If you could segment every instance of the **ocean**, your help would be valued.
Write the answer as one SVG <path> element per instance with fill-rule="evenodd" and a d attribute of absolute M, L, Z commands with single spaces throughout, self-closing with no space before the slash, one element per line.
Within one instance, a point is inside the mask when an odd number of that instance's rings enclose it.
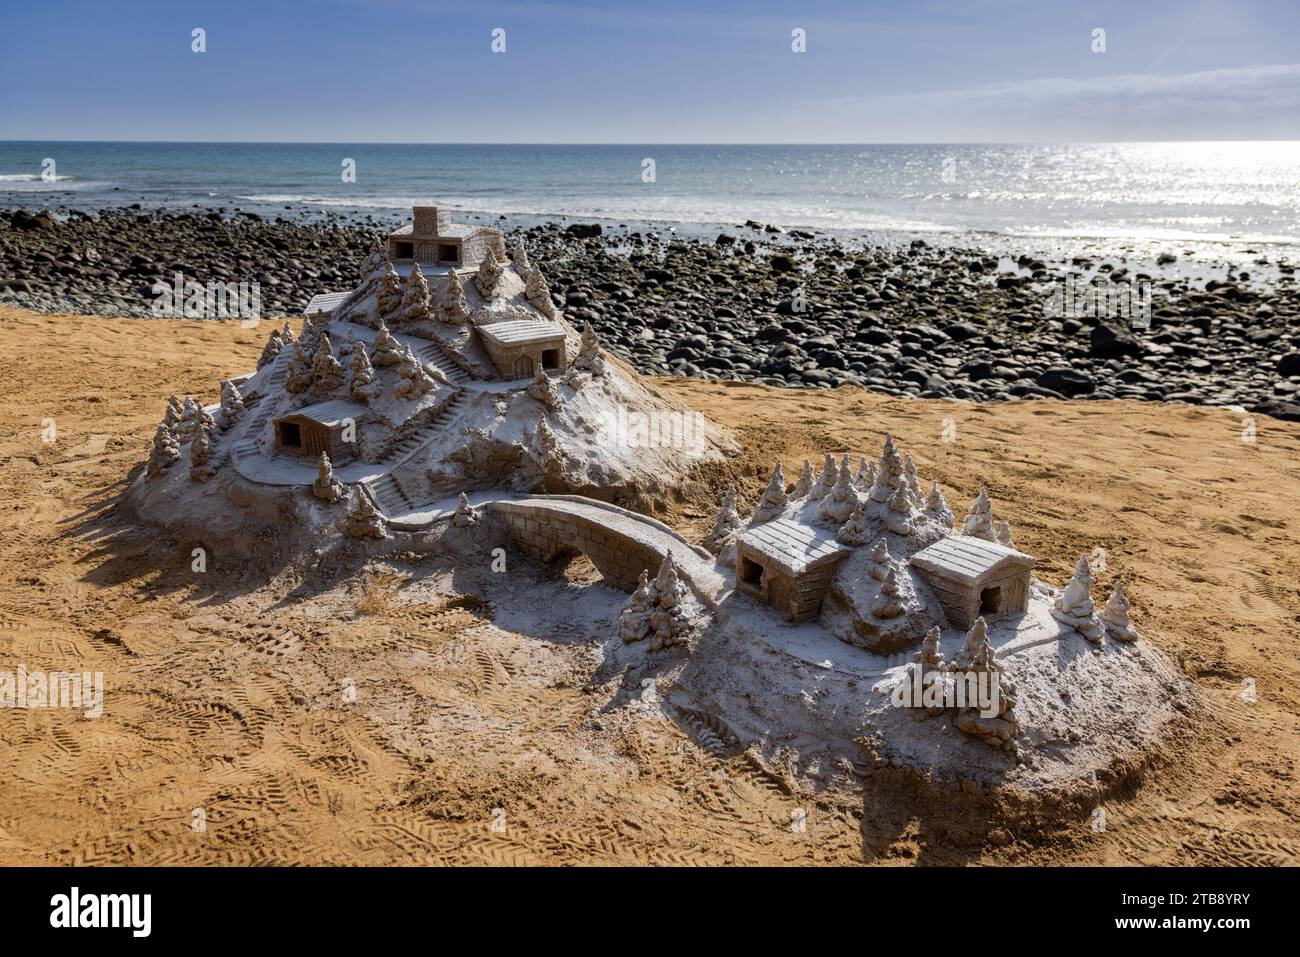
<path fill-rule="evenodd" d="M 1300 244 L 1300 142 L 1137 143 L 1060 145 L 425 145 L 48 142 L 0 142 L 0 208 L 91 210 L 139 204 L 145 208 L 223 207 L 305 220 L 329 215 L 401 220 L 415 203 L 441 203 L 464 215 L 524 225 L 555 218 L 616 224 L 645 224 L 699 234 L 752 221 L 884 240 L 913 236 L 978 243 L 992 238 L 1216 244 L 1240 248 Z"/>

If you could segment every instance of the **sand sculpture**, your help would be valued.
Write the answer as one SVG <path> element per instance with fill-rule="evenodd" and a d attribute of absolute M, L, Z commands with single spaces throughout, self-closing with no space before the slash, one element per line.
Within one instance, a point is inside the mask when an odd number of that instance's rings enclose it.
<path fill-rule="evenodd" d="M 737 449 L 731 437 L 709 422 L 694 446 L 637 446 L 597 427 L 620 411 L 646 415 L 686 414 L 606 351 L 589 323 L 579 331 L 565 319 L 541 271 L 518 240 L 508 260 L 500 233 L 485 227 L 460 227 L 434 207 L 417 207 L 413 224 L 398 231 L 363 265 L 361 284 L 301 329 L 272 329 L 253 373 L 220 383 L 220 403 L 205 409 L 192 398 L 170 398 L 130 500 L 142 517 L 188 525 L 205 516 L 228 531 L 277 516 L 276 533 L 317 554 L 334 542 L 380 554 L 417 549 L 448 528 L 474 531 L 448 537 L 449 548 L 510 547 L 541 561 L 581 551 L 609 583 L 632 592 L 619 612 L 609 654 L 639 674 L 687 655 L 698 671 L 683 679 L 682 696 L 725 694 L 717 713 L 760 734 L 780 718 L 774 704 L 745 717 L 753 687 L 771 684 L 812 711 L 807 727 L 843 727 L 867 713 L 882 726 L 933 735 L 944 722 L 909 719 L 948 714 L 965 747 L 998 749 L 1013 768 L 1027 732 L 1051 739 L 1039 701 L 1060 699 L 1056 687 L 1031 686 L 1029 721 L 1017 712 L 1016 686 L 1006 674 L 1033 657 L 1040 671 L 1018 671 L 1017 681 L 1042 682 L 1058 659 L 1048 646 L 1080 640 L 1103 652 L 1108 637 L 1138 655 L 1150 654 L 1130 620 L 1130 600 L 1117 580 L 1101 613 L 1092 605 L 1092 571 L 1084 557 L 1061 591 L 1032 578 L 1036 559 L 1016 550 L 983 485 L 960 527 L 937 480 L 924 484 L 917 463 L 887 432 L 878 456 L 826 452 L 819 472 L 808 459 L 789 489 L 778 459 L 749 519 L 742 517 L 735 487 L 726 488 L 699 547 L 648 514 L 652 502 L 707 464 L 715 475 Z M 940 697 L 901 709 L 906 725 L 890 725 L 889 712 L 859 705 L 888 698 L 900 675 L 896 657 L 918 668 Z M 996 701 L 945 700 L 959 684 L 980 687 L 997 684 Z M 839 700 L 810 694 L 806 667 L 825 670 Z M 955 774 L 971 767 L 972 757 L 943 752 Z M 735 685 L 752 671 L 753 686 Z"/>

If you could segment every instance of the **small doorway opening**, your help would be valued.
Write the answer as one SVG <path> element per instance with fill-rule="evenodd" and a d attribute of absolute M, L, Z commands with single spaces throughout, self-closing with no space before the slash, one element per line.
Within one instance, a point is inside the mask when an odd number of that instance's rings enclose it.
<path fill-rule="evenodd" d="M 393 259 L 412 259 L 414 256 L 414 246 L 412 242 L 395 241 L 393 247 Z"/>
<path fill-rule="evenodd" d="M 280 434 L 280 443 L 282 447 L 296 449 L 301 448 L 302 440 L 300 426 L 294 423 L 283 422 L 279 424 Z"/>
<path fill-rule="evenodd" d="M 542 351 L 541 358 L 542 368 L 546 370 L 556 370 L 559 366 L 559 349 L 547 349 Z"/>
<path fill-rule="evenodd" d="M 516 364 L 516 378 L 531 378 L 535 373 L 534 363 L 532 357 L 525 355 L 519 357 Z"/>
<path fill-rule="evenodd" d="M 980 598 L 980 613 L 996 615 L 1002 612 L 1002 590 L 999 585 L 981 590 Z"/>
<path fill-rule="evenodd" d="M 741 559 L 740 571 L 741 581 L 757 590 L 761 588 L 764 571 L 763 565 L 746 557 Z"/>
<path fill-rule="evenodd" d="M 456 263 L 458 260 L 458 246 L 454 244 L 437 243 L 436 247 L 437 255 L 437 261 L 443 263 Z"/>

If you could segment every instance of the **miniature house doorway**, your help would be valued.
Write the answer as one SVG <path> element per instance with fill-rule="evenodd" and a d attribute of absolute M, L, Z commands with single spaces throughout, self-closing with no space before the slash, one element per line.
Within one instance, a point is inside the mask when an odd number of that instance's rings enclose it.
<path fill-rule="evenodd" d="M 533 358 L 528 355 L 522 355 L 517 359 L 516 366 L 516 378 L 531 378 L 535 373 L 535 364 Z"/>
<path fill-rule="evenodd" d="M 436 251 L 437 261 L 441 263 L 456 263 L 458 260 L 458 248 L 457 244 L 439 243 L 436 246 Z"/>
<path fill-rule="evenodd" d="M 414 258 L 414 243 L 398 241 L 394 243 L 393 254 L 393 258 L 398 259 L 410 259 Z"/>
<path fill-rule="evenodd" d="M 740 578 L 742 582 L 751 587 L 757 592 L 761 592 L 764 572 L 762 564 L 748 557 L 742 557 L 740 565 Z"/>
<path fill-rule="evenodd" d="M 1003 609 L 1002 590 L 1001 586 L 991 586 L 983 589 L 980 594 L 980 613 L 984 615 L 1000 615 Z"/>
<path fill-rule="evenodd" d="M 558 349 L 546 349 L 542 351 L 541 358 L 542 368 L 545 370 L 555 370 L 559 368 L 560 359 Z"/>
<path fill-rule="evenodd" d="M 278 435 L 279 443 L 283 448 L 291 450 L 300 449 L 302 445 L 301 432 L 299 424 L 286 422 L 280 424 Z"/>

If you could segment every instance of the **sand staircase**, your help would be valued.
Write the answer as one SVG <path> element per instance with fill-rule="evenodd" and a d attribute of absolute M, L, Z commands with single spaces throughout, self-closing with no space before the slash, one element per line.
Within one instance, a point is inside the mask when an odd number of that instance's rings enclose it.
<path fill-rule="evenodd" d="M 425 340 L 425 344 L 413 350 L 420 361 L 425 364 L 434 367 L 444 375 L 451 384 L 459 385 L 468 379 L 469 375 L 440 341 L 436 340 Z"/>
<path fill-rule="evenodd" d="M 287 374 L 288 362 L 277 362 L 268 381 L 268 386 L 254 407 L 254 414 L 244 429 L 242 437 L 232 447 L 237 458 L 257 452 L 256 439 L 272 414 L 278 397 L 282 393 Z"/>
<path fill-rule="evenodd" d="M 403 439 L 381 460 L 375 464 L 388 470 L 387 474 L 364 483 L 374 501 L 388 517 L 411 510 L 415 504 L 395 477 L 393 473 L 437 437 L 451 417 L 455 415 L 469 393 L 463 389 L 458 389 L 441 406 L 432 420 Z"/>

